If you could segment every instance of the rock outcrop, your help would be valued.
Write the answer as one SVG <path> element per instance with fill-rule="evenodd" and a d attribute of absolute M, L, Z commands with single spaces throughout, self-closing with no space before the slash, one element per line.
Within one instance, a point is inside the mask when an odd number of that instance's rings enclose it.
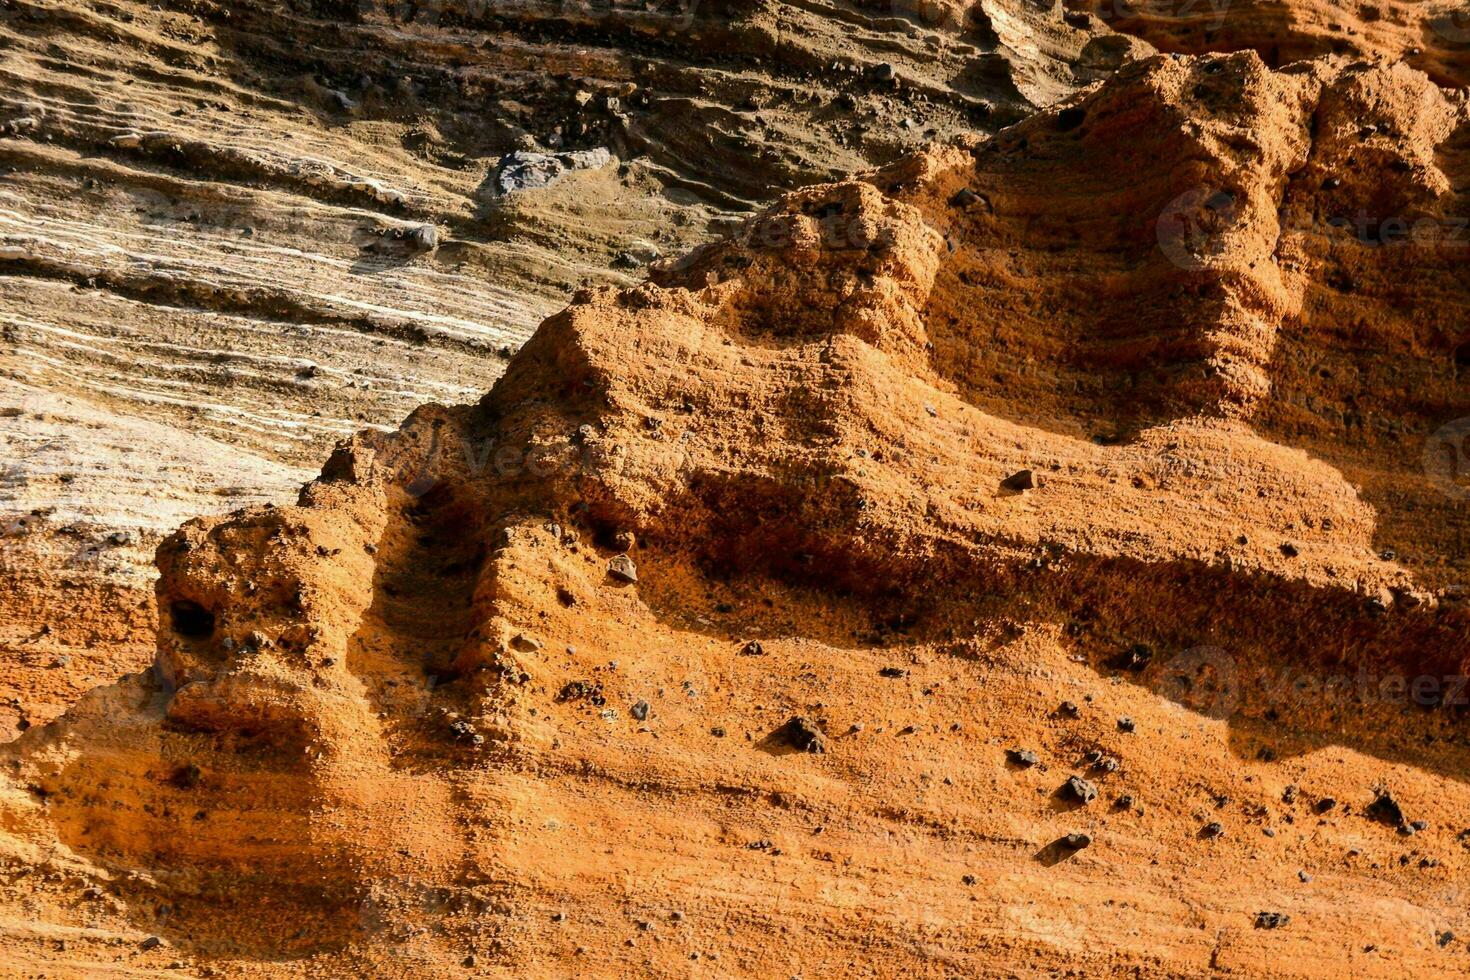
<path fill-rule="evenodd" d="M 1453 974 L 1462 968 L 1466 737 L 1465 564 L 1470 533 L 1457 420 L 1470 414 L 1465 378 L 1470 112 L 1415 69 L 1328 58 L 1275 70 L 1249 53 L 1150 58 L 995 135 L 931 148 L 847 180 L 802 189 L 631 287 L 592 286 L 544 322 L 477 406 L 419 408 L 396 433 L 365 432 L 344 441 L 297 502 L 192 521 L 159 548 L 157 661 L 4 748 L 3 839 L 15 908 L 44 908 L 46 926 L 0 933 L 12 961 L 84 964 L 128 960 L 259 974 L 711 974 L 979 973 L 991 968 L 1195 975 Z M 1386 786 L 1422 830 L 1364 817 Z M 1056 786 L 1083 772 L 1096 801 L 1057 799 Z"/>
<path fill-rule="evenodd" d="M 371 2 L 8 3 L 0 6 L 0 306 L 0 400 L 23 413 L 0 429 L 0 455 L 23 455 L 42 429 L 61 423 L 78 446 L 132 439 L 139 450 L 123 458 L 82 457 L 107 474 L 84 519 L 100 532 L 168 533 L 178 525 L 172 509 L 137 505 L 131 487 L 165 482 L 192 514 L 221 513 L 263 498 L 285 500 L 339 439 L 365 426 L 393 427 L 419 403 L 472 401 L 498 378 L 507 356 L 580 285 L 641 280 L 639 254 L 682 254 L 788 189 L 888 162 L 930 140 L 995 129 L 1105 76 L 1143 44 L 1020 2 L 852 7 L 826 4 Z M 566 179 L 513 195 L 496 193 L 514 155 L 582 160 Z M 255 459 L 236 484 L 184 479 L 152 462 L 182 452 L 229 462 L 238 453 Z M 25 406 L 34 388 L 87 403 L 80 411 L 116 418 L 104 433 Z M 0 483 L 0 512 L 29 513 L 52 486 Z M 161 427 L 172 436 L 137 443 L 140 432 Z"/>

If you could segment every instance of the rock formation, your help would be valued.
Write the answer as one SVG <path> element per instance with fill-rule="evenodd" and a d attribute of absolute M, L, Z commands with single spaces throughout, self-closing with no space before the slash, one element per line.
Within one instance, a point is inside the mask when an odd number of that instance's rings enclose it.
<path fill-rule="evenodd" d="M 733 3 L 349 2 L 162 3 L 7 0 L 0 8 L 6 63 L 0 91 L 0 390 L 19 417 L 0 420 L 0 454 L 26 453 L 43 431 L 59 429 L 88 477 L 85 491 L 46 480 L 0 481 L 0 507 L 22 513 L 70 502 L 42 516 L 53 530 L 79 520 L 98 538 L 128 528 L 151 544 L 179 525 L 175 510 L 136 501 L 136 489 L 164 484 L 189 514 L 218 513 L 293 491 L 339 439 L 366 426 L 394 427 L 419 403 L 474 401 L 502 372 L 505 359 L 579 284 L 639 282 L 644 270 L 617 266 L 620 255 L 682 254 L 787 189 L 888 162 L 930 140 L 995 129 L 1100 78 L 1147 45 L 1015 0 L 974 5 Z M 516 153 L 600 159 L 547 187 L 501 195 L 497 182 Z M 182 453 L 240 472 L 224 486 L 156 464 Z M 437 248 L 382 248 L 431 228 Z M 122 458 L 107 448 L 122 441 L 138 449 Z M 81 399 L 82 407 L 47 404 L 52 397 Z"/>
<path fill-rule="evenodd" d="M 397 432 L 364 431 L 342 442 L 297 503 L 192 520 L 159 547 L 157 660 L 3 748 L 4 922 L 0 952 L 24 969 L 179 968 L 244 975 L 978 975 L 992 970 L 1167 975 L 1458 975 L 1466 961 L 1465 734 L 1467 491 L 1462 468 L 1469 318 L 1470 107 L 1413 67 L 1330 56 L 1273 70 L 1250 50 L 1227 55 L 1150 57 L 997 133 L 933 146 L 852 178 L 795 190 L 719 239 L 655 265 L 645 284 L 588 287 L 541 326 L 478 405 L 419 408 Z M 1391 788 L 1399 827 L 1367 812 Z M 1080 802 L 1056 790 L 1073 775 L 1098 797 Z"/>

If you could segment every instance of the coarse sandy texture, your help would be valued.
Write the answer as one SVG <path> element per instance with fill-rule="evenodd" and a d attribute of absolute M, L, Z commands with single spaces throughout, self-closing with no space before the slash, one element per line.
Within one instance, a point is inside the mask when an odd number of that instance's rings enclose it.
<path fill-rule="evenodd" d="M 61 589 L 151 591 L 153 545 L 190 517 L 291 498 L 341 438 L 365 427 L 393 428 L 420 403 L 472 403 L 499 378 L 508 357 L 580 284 L 640 282 L 651 259 L 709 240 L 786 189 L 882 164 L 931 140 L 994 130 L 1105 75 L 1148 45 L 1025 3 L 855 7 L 825 4 L 640 5 L 39 2 L 0 1 L 0 561 L 19 572 L 17 610 L 67 606 Z M 512 152 L 605 154 L 545 186 L 499 193 L 503 159 Z M 146 637 L 98 676 L 81 669 L 62 686 L 74 691 L 146 664 Z M 48 717 L 53 704 L 18 681 L 4 724 Z M 47 624 L 22 617 L 24 635 Z"/>
<path fill-rule="evenodd" d="M 161 3 L 5 0 L 0 9 L 0 409 L 15 413 L 0 450 L 21 455 L 57 418 L 26 410 L 24 385 L 76 399 L 140 441 L 126 458 L 74 456 L 73 464 L 108 474 L 87 497 L 97 531 L 169 532 L 179 524 L 175 507 L 147 507 L 129 488 L 160 483 L 193 514 L 224 512 L 268 495 L 283 503 L 340 438 L 366 426 L 395 427 L 417 404 L 473 402 L 501 374 L 506 357 L 581 284 L 639 282 L 649 258 L 688 251 L 786 189 L 888 162 L 930 140 L 993 130 L 1102 77 L 1148 45 L 1016 0 L 960 7 L 768 3 L 692 4 L 228 2 Z M 499 193 L 503 157 L 513 152 L 606 151 L 602 164 L 574 170 L 549 186 Z M 179 479 L 168 467 L 177 442 L 224 447 L 199 479 Z M 48 485 L 25 486 L 28 469 L 0 490 L 0 513 L 26 516 Z M 68 433 L 72 449 L 84 448 L 86 433 Z"/>
<path fill-rule="evenodd" d="M 1255 51 L 1271 68 L 1325 54 L 1402 61 L 1425 73 L 1439 85 L 1452 88 L 1470 86 L 1470 8 L 1457 0 L 1380 0 L 1376 2 L 1338 3 L 1318 0 L 1071 0 L 1066 5 L 1073 12 L 1091 14 L 1120 32 L 1147 40 L 1161 51 L 1183 53 Z"/>
<path fill-rule="evenodd" d="M 1410 67 L 1328 58 L 1271 71 L 1255 53 L 1139 60 L 1100 86 L 998 133 L 929 149 L 853 179 L 802 190 L 631 288 L 590 287 L 542 325 L 476 407 L 420 407 L 399 430 L 347 439 L 292 508 L 265 505 L 190 522 L 158 548 L 156 660 L 0 749 L 0 956 L 19 975 L 458 976 L 1107 975 L 1460 976 L 1467 965 L 1467 746 L 1464 709 L 1412 706 L 1401 681 L 1465 673 L 1467 536 L 1463 452 L 1470 287 L 1458 217 L 1470 211 L 1470 111 Z M 23 628 L 45 599 L 6 615 L 14 646 L 77 642 Z M 142 609 L 110 643 L 137 643 L 151 626 Z"/>

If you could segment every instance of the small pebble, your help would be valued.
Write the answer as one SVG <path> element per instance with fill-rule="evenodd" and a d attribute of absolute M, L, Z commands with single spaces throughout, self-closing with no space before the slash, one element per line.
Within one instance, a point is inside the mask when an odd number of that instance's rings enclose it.
<path fill-rule="evenodd" d="M 635 564 L 627 554 L 615 556 L 608 564 L 608 574 L 615 579 L 627 583 L 636 583 L 638 578 Z"/>
<path fill-rule="evenodd" d="M 1258 912 L 1255 921 L 1255 927 L 1259 929 L 1277 929 L 1290 922 L 1290 914 L 1278 912 Z"/>
<path fill-rule="evenodd" d="M 1010 762 L 1016 765 L 1028 768 L 1037 764 L 1039 760 L 1035 752 L 1027 749 L 1014 748 L 1007 750 L 1007 756 Z"/>
<path fill-rule="evenodd" d="M 1090 782 L 1077 776 L 1073 776 L 1068 779 L 1063 788 L 1065 794 L 1085 805 L 1096 799 L 1097 795 L 1097 788 Z"/>

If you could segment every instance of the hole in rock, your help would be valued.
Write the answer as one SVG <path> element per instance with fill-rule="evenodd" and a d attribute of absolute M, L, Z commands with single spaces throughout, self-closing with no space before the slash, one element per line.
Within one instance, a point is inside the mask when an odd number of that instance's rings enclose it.
<path fill-rule="evenodd" d="M 187 600 L 181 600 L 173 603 L 170 608 L 170 613 L 173 629 L 179 635 L 190 638 L 205 638 L 213 634 L 215 626 L 215 615 L 197 603 Z"/>

